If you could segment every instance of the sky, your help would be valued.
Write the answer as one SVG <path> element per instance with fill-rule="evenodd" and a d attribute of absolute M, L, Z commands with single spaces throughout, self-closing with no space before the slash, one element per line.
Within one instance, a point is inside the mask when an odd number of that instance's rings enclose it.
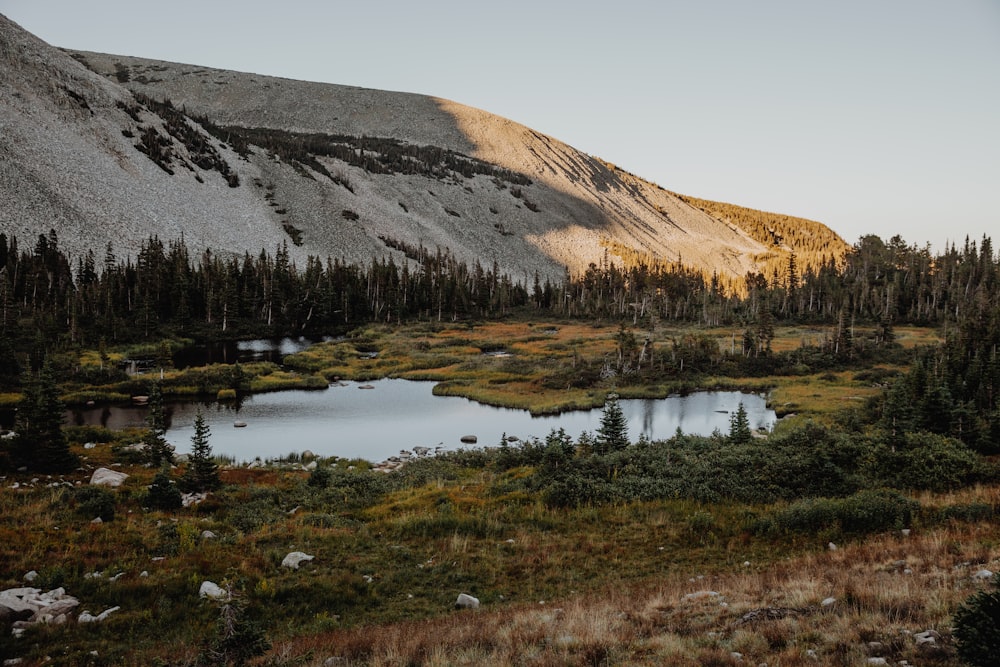
<path fill-rule="evenodd" d="M 900 236 L 909 244 L 941 251 L 947 243 L 1000 235 L 1000 0 L 607 0 L 478 2 L 474 0 L 271 0 L 0 0 L 0 12 L 54 46 L 166 60 L 289 78 L 433 95 L 487 110 L 536 129 L 675 192 L 821 221 L 853 244 L 863 235 Z"/>

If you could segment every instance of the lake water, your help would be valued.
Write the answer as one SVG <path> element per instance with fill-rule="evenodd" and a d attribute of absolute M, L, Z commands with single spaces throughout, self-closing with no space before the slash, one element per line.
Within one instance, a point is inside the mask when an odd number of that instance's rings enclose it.
<path fill-rule="evenodd" d="M 380 461 L 416 446 L 460 448 L 462 436 L 475 435 L 479 446 L 498 446 L 503 435 L 543 439 L 554 429 L 562 428 L 575 440 L 583 431 L 595 432 L 600 426 L 601 410 L 577 411 L 535 418 L 526 411 L 491 407 L 458 397 L 439 397 L 432 394 L 433 383 L 386 379 L 367 383 L 349 383 L 318 391 L 285 391 L 249 396 L 240 405 L 221 403 L 174 403 L 166 405 L 170 414 L 167 438 L 179 454 L 189 451 L 195 415 L 200 408 L 211 431 L 210 441 L 213 451 L 243 461 L 272 458 L 308 450 L 320 455 Z M 730 415 L 743 403 L 753 428 L 772 428 L 776 418 L 761 396 L 736 392 L 702 392 L 663 399 L 620 400 L 634 442 L 642 435 L 654 440 L 672 437 L 679 426 L 683 433 L 709 435 L 716 429 L 728 432 Z M 128 406 L 73 410 L 66 422 L 72 424 L 103 424 L 111 428 L 145 425 L 146 408 Z M 235 422 L 246 423 L 246 427 L 234 427 Z"/>
<path fill-rule="evenodd" d="M 174 354 L 172 360 L 174 367 L 180 369 L 217 363 L 230 364 L 237 362 L 268 361 L 281 364 L 284 356 L 303 351 L 316 342 L 335 340 L 328 336 L 319 338 L 303 337 L 290 337 L 271 339 L 259 339 L 240 341 L 228 341 L 196 345 L 183 348 Z"/>

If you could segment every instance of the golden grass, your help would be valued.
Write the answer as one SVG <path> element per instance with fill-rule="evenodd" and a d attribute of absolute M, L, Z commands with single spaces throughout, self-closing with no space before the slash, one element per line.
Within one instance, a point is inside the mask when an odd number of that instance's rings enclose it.
<path fill-rule="evenodd" d="M 316 345 L 285 360 L 293 367 L 333 379 L 367 380 L 384 377 L 438 381 L 437 395 L 461 396 L 490 405 L 526 409 L 536 414 L 599 407 L 612 390 L 627 398 L 655 398 L 698 389 L 733 390 L 771 392 L 770 402 L 779 414 L 799 413 L 822 418 L 859 403 L 881 391 L 874 383 L 855 380 L 852 372 L 756 378 L 702 377 L 696 381 L 647 379 L 644 383 L 619 385 L 613 378 L 581 389 L 551 381 L 575 369 L 592 373 L 616 358 L 619 326 L 557 321 L 547 322 L 507 321 L 454 325 L 371 326 L 355 332 L 346 340 Z M 728 352 L 741 343 L 741 327 L 704 327 L 659 325 L 654 330 L 630 329 L 639 341 L 648 337 L 656 354 L 668 354 L 673 342 L 694 334 L 713 337 L 721 350 Z M 834 335 L 834 327 L 776 327 L 772 348 L 778 352 L 819 345 Z M 914 327 L 900 327 L 895 332 L 904 348 L 939 341 L 939 330 Z M 857 327 L 854 334 L 860 338 L 872 334 L 870 328 Z"/>
<path fill-rule="evenodd" d="M 951 615 L 958 604 L 984 585 L 971 577 L 978 567 L 998 567 L 1000 556 L 977 547 L 985 542 L 996 543 L 1000 529 L 991 524 L 880 535 L 832 551 L 818 547 L 804 555 L 768 563 L 739 564 L 698 575 L 667 570 L 641 583 L 609 584 L 601 591 L 475 611 L 456 612 L 437 619 L 334 631 L 287 645 L 290 656 L 310 651 L 316 658 L 306 665 L 322 665 L 328 657 L 341 658 L 338 664 L 505 665 L 706 665 L 766 664 L 787 666 L 864 664 L 869 657 L 884 657 L 890 664 L 959 665 L 951 641 Z M 918 645 L 912 635 L 931 629 L 940 636 L 934 645 Z"/>

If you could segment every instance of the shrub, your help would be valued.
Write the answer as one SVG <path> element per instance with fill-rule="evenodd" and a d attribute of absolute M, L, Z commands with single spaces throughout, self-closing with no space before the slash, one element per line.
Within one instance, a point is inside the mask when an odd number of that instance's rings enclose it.
<path fill-rule="evenodd" d="M 177 509 L 182 506 L 181 492 L 169 475 L 169 469 L 165 464 L 156 475 L 146 497 L 145 505 L 153 509 L 168 510 Z"/>
<path fill-rule="evenodd" d="M 961 605 L 953 617 L 953 633 L 960 658 L 973 667 L 989 667 L 996 664 L 997 657 L 1000 653 L 1000 579 L 994 578 L 992 591 L 983 590 L 972 596 Z"/>
<path fill-rule="evenodd" d="M 919 506 L 917 502 L 906 498 L 897 493 L 886 490 L 863 491 L 843 499 L 814 498 L 797 501 L 775 516 L 774 523 L 780 530 L 800 532 L 818 532 L 831 529 L 839 529 L 846 533 L 863 534 L 906 527 L 911 521 Z"/>
<path fill-rule="evenodd" d="M 113 521 L 115 514 L 115 504 L 116 499 L 114 493 L 102 487 L 88 485 L 77 489 L 74 494 L 74 500 L 76 507 L 76 512 L 82 516 L 92 519 L 99 516 L 104 522 Z"/>

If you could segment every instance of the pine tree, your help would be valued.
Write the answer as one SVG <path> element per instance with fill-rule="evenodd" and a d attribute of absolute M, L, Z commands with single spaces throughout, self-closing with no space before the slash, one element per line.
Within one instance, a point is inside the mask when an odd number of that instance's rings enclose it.
<path fill-rule="evenodd" d="M 730 423 L 729 441 L 733 444 L 749 444 L 752 440 L 752 433 L 747 412 L 742 402 L 740 402 L 737 411 L 731 416 Z"/>
<path fill-rule="evenodd" d="M 149 463 L 157 467 L 162 463 L 172 464 L 174 460 L 174 448 L 166 440 L 165 435 L 167 428 L 161 388 L 159 383 L 154 383 L 148 401 L 149 410 L 147 418 L 148 430 L 144 441 L 146 445 L 146 452 Z"/>
<path fill-rule="evenodd" d="M 218 467 L 212 456 L 212 452 L 209 440 L 210 430 L 200 410 L 196 414 L 194 425 L 194 434 L 191 439 L 192 449 L 189 458 L 187 470 L 181 484 L 188 490 L 202 492 L 217 489 L 221 484 L 218 472 Z"/>
<path fill-rule="evenodd" d="M 618 402 L 617 394 L 610 394 L 607 398 L 601 418 L 601 424 L 597 431 L 594 451 L 601 455 L 624 449 L 629 446 L 628 427 L 627 421 Z"/>
<path fill-rule="evenodd" d="M 48 473 L 69 472 L 77 466 L 79 460 L 71 452 L 62 430 L 64 407 L 61 402 L 50 363 L 45 359 L 37 377 L 28 380 L 18 408 L 16 430 L 17 436 L 13 445 L 13 457 L 15 465 L 26 466 L 31 470 Z"/>

